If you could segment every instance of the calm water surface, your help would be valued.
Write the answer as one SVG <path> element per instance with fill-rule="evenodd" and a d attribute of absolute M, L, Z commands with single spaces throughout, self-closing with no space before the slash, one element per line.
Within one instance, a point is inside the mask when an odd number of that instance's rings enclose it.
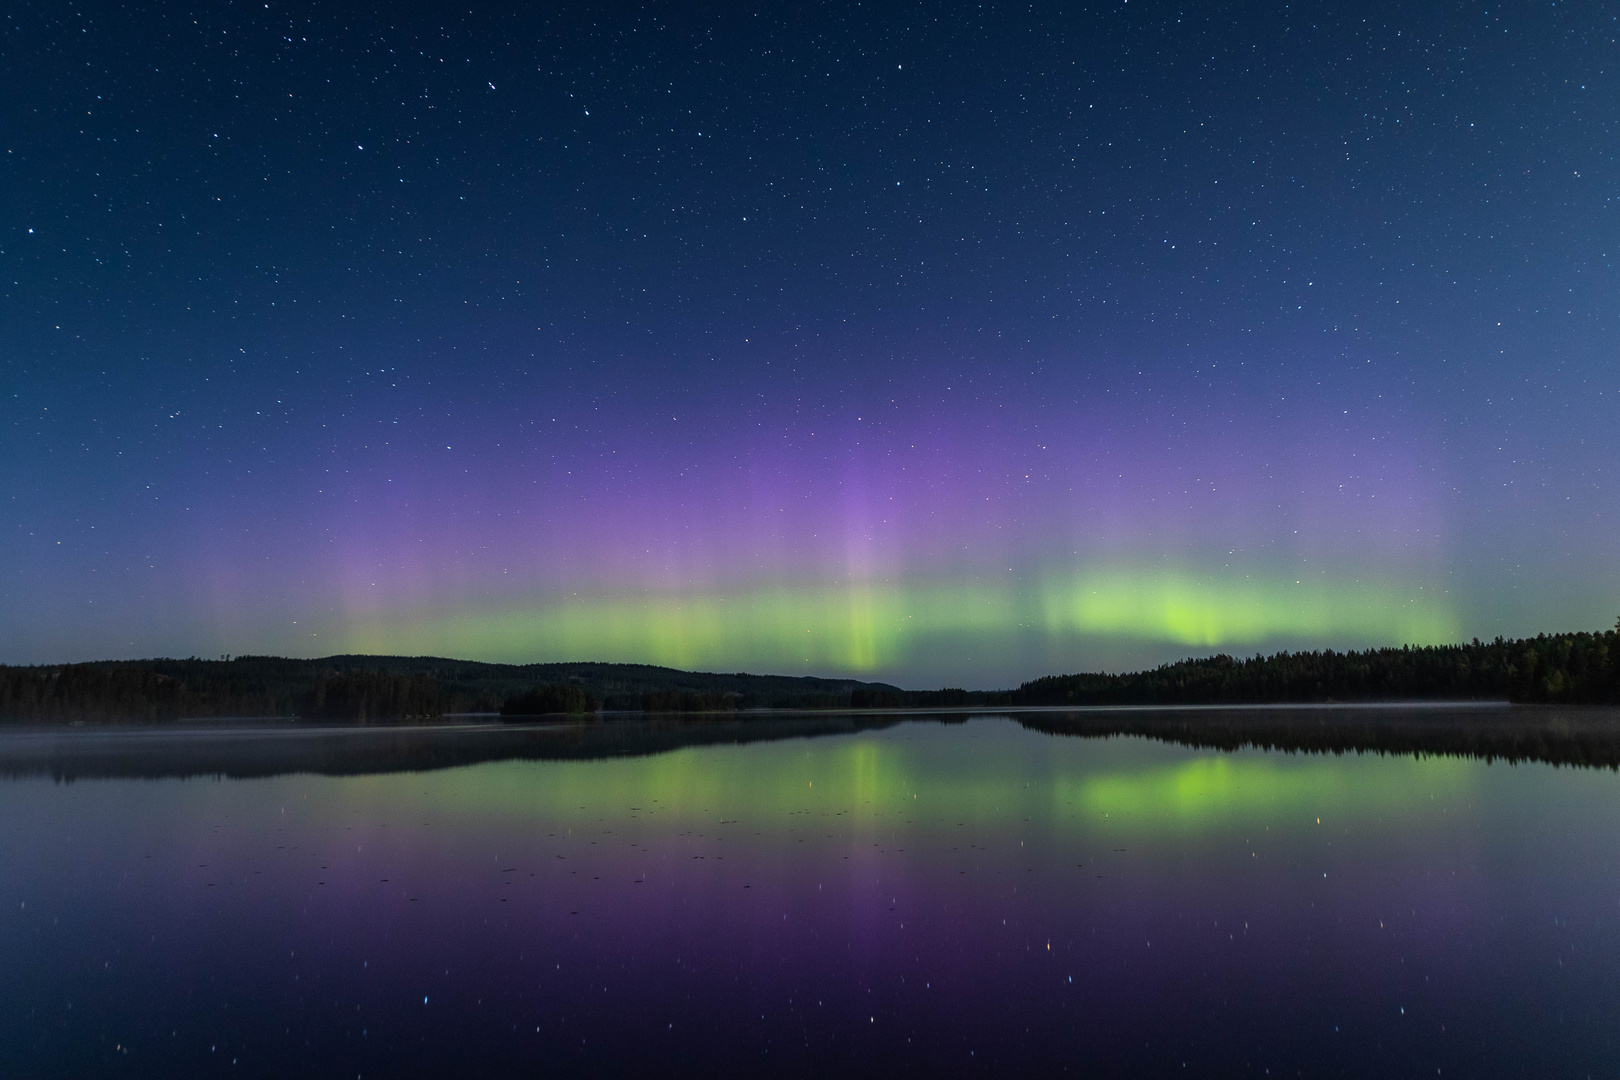
<path fill-rule="evenodd" d="M 956 722 L 801 722 L 773 741 L 713 743 L 650 725 L 523 731 L 6 735 L 0 748 L 0 1076 L 872 1075 L 1053 1074 L 1108 1076 L 1620 1076 L 1620 777 L 1613 771 L 1447 757 L 1211 752 L 1137 737 L 1063 738 L 1002 717 Z"/>

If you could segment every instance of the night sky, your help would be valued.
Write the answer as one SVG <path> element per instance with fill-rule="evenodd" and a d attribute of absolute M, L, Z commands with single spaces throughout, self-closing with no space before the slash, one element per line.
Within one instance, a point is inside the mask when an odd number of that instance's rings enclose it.
<path fill-rule="evenodd" d="M 0 22 L 0 662 L 47 662 L 160 655 L 406 653 L 524 661 L 591 659 L 996 687 L 1050 672 L 1131 667 L 1193 654 L 1448 641 L 1611 626 L 1620 610 L 1620 233 L 1620 11 L 1608 4 L 1035 4 L 624 5 L 63 4 L 18 0 Z"/>

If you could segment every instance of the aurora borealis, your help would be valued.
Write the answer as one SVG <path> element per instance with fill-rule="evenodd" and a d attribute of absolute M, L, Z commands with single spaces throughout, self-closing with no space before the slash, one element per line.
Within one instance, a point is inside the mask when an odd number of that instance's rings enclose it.
<path fill-rule="evenodd" d="M 1616 309 L 1615 25 L 1600 7 L 1205 6 L 1111 5 L 547 8 L 370 11 L 308 4 L 11 6 L 0 25 L 0 662 L 160 655 L 410 653 L 505 661 L 605 660 L 995 688 L 1051 672 L 1142 666 L 1194 653 L 1417 643 L 1607 627 L 1620 612 Z"/>

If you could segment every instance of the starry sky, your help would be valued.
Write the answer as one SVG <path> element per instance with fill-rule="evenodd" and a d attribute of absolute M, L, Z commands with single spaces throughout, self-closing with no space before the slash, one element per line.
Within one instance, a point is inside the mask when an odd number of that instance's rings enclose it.
<path fill-rule="evenodd" d="M 1620 609 L 1620 397 L 1617 10 L 1606 4 L 868 4 L 433 5 L 17 3 L 0 22 L 0 663 L 166 655 L 416 653 L 505 661 L 590 659 L 995 687 L 1058 671 L 1130 668 L 1195 654 L 1446 641 L 1611 626 Z"/>

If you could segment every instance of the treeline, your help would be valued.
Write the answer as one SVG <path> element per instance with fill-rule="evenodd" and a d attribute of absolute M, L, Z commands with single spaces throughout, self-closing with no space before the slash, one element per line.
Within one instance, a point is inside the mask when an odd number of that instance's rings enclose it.
<path fill-rule="evenodd" d="M 1620 624 L 1615 631 L 1547 635 L 1461 644 L 1364 650 L 1287 652 L 1243 658 L 1224 655 L 1179 661 L 1146 671 L 1119 674 L 1086 673 L 1039 678 L 1009 691 L 972 691 L 956 688 L 911 692 L 880 684 L 854 684 L 845 689 L 766 701 L 747 693 L 666 689 L 637 696 L 605 695 L 604 707 L 662 712 L 721 712 L 760 707 L 823 709 L 849 709 L 1218 704 L 1264 704 L 1438 700 L 1570 704 L 1620 703 Z"/>
<path fill-rule="evenodd" d="M 308 704 L 301 715 L 313 718 L 366 720 L 394 718 L 429 719 L 441 716 L 445 712 L 446 694 L 431 676 L 360 670 L 344 672 L 330 671 L 322 674 L 308 697 Z"/>
<path fill-rule="evenodd" d="M 273 670 L 276 665 L 251 665 L 249 668 L 233 670 L 217 661 L 156 661 L 110 664 L 82 664 L 57 667 L 0 667 L 0 720 L 51 723 L 78 721 L 101 723 L 151 722 L 186 718 L 295 716 L 358 721 L 389 718 L 427 719 L 441 716 L 452 702 L 463 705 L 469 699 L 450 695 L 430 676 L 374 669 L 322 669 L 290 675 Z"/>
<path fill-rule="evenodd" d="M 518 717 L 564 713 L 569 714 L 594 713 L 600 709 L 600 699 L 578 684 L 554 684 L 539 686 L 509 699 L 500 708 L 501 716 Z"/>
<path fill-rule="evenodd" d="M 1004 698 L 1007 705 L 1046 705 L 1244 704 L 1413 700 L 1501 700 L 1548 703 L 1620 703 L 1620 625 L 1616 631 L 1551 635 L 1457 645 L 1391 648 L 1361 651 L 1286 652 L 1244 659 L 1223 655 L 1168 664 L 1150 671 L 1125 674 L 1081 674 L 1045 677 L 1024 684 Z"/>
<path fill-rule="evenodd" d="M 0 721 L 35 723 L 137 723 L 191 718 L 286 717 L 350 721 L 438 718 L 446 714 L 502 712 L 513 716 L 636 710 L 700 712 L 758 709 L 848 709 L 854 693 L 900 695 L 898 687 L 852 680 L 689 672 L 643 665 L 597 664 L 501 665 L 427 657 L 334 656 L 317 660 L 243 656 L 218 659 L 162 659 L 47 666 L 0 666 Z"/>
<path fill-rule="evenodd" d="M 782 709 L 835 710 L 849 709 L 1289 703 L 1418 700 L 1501 700 L 1553 703 L 1620 703 L 1620 629 L 1616 631 L 1551 635 L 1457 645 L 1349 651 L 1286 652 L 1244 659 L 1225 655 L 1180 661 L 1148 671 L 1120 674 L 1086 673 L 1040 678 L 1009 691 L 906 691 L 892 685 L 849 680 L 691 672 L 641 665 L 589 664 L 501 665 L 433 658 L 341 656 L 312 660 L 265 657 L 107 662 L 52 666 L 0 666 L 0 721 L 121 723 L 212 717 L 297 717 L 334 720 L 430 719 L 450 713 L 500 713 L 516 717 L 604 710 L 690 713 Z"/>

